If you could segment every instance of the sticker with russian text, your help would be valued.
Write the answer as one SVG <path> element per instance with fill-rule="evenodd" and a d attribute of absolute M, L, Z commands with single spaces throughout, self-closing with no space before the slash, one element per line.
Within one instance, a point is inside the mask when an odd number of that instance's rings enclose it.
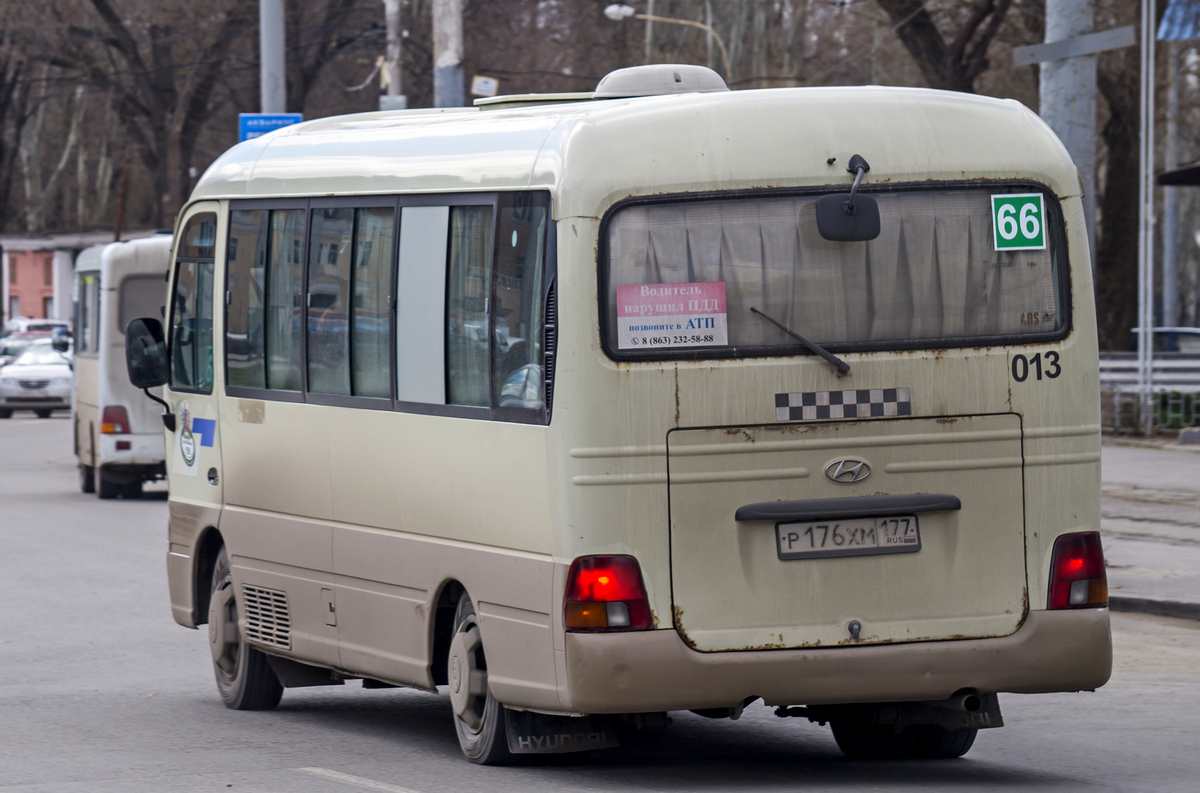
<path fill-rule="evenodd" d="M 662 284 L 617 285 L 618 349 L 630 349 L 724 346 L 728 344 L 725 282 Z"/>

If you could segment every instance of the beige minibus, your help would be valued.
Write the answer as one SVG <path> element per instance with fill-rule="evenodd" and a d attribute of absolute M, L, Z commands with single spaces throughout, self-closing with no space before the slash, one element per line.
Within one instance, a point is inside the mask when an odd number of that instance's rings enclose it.
<path fill-rule="evenodd" d="M 233 709 L 273 708 L 286 687 L 339 684 L 413 687 L 447 695 L 464 755 L 481 764 L 612 747 L 633 730 L 663 728 L 670 710 L 737 719 L 752 702 L 827 725 L 849 757 L 942 758 L 965 754 L 981 729 L 1002 726 L 998 694 L 1089 691 L 1106 683 L 1112 666 L 1107 587 L 1099 537 L 1100 440 L 1096 327 L 1080 183 L 1066 149 L 1039 118 L 1017 102 L 940 91 L 874 87 L 729 91 L 713 71 L 664 64 L 613 72 L 588 94 L 495 97 L 470 108 L 369 113 L 306 122 L 236 146 L 209 167 L 177 221 L 167 322 L 134 321 L 127 338 L 131 380 L 164 390 L 170 504 L 168 566 L 174 619 L 207 630 L 220 697 Z"/>

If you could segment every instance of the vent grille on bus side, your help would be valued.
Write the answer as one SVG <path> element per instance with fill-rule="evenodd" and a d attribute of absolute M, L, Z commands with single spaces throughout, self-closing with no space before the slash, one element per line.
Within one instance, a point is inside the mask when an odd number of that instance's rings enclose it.
<path fill-rule="evenodd" d="M 255 642 L 290 650 L 290 620 L 286 593 L 279 591 L 247 585 L 243 585 L 243 605 L 246 618 L 246 628 L 247 638 Z"/>
<path fill-rule="evenodd" d="M 544 370 L 544 389 L 547 420 L 549 421 L 552 405 L 555 359 L 557 339 L 557 312 L 556 281 L 552 281 L 546 298 L 544 330 L 545 338 L 543 370 Z"/>

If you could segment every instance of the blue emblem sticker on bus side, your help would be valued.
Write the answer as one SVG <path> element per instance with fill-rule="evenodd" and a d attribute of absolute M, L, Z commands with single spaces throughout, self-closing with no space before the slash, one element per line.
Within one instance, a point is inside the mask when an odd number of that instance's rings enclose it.
<path fill-rule="evenodd" d="M 910 388 L 885 388 L 832 391 L 779 393 L 775 396 L 776 420 L 782 421 L 905 416 L 912 414 Z"/>
<path fill-rule="evenodd" d="M 192 434 L 200 437 L 202 447 L 212 447 L 214 440 L 216 423 L 214 419 L 208 419 L 193 417 L 191 423 Z"/>

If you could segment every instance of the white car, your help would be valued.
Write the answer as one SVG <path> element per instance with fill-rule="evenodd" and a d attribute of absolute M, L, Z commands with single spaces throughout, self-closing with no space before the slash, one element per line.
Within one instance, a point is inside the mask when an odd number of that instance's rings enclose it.
<path fill-rule="evenodd" d="M 32 318 L 15 318 L 6 322 L 0 337 L 5 337 L 13 333 L 36 332 L 52 333 L 57 332 L 70 332 L 71 328 L 70 323 L 64 320 Z"/>
<path fill-rule="evenodd" d="M 53 411 L 69 410 L 73 373 L 69 356 L 56 350 L 49 343 L 33 344 L 11 363 L 0 368 L 0 418 L 10 418 L 14 410 L 31 410 L 40 418 L 49 418 Z"/>

